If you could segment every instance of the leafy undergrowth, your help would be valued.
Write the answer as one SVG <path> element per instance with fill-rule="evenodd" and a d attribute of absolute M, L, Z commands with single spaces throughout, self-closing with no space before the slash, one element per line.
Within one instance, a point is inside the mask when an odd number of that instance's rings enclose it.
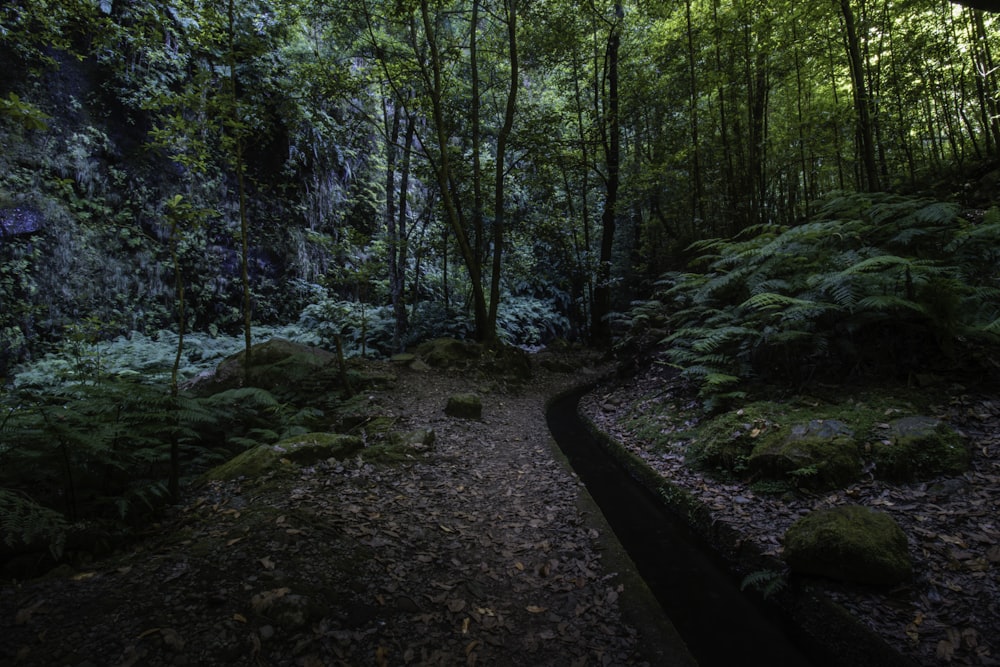
<path fill-rule="evenodd" d="M 431 428 L 436 432 L 435 449 L 395 463 L 369 462 L 363 457 L 299 468 L 287 466 L 257 478 L 210 483 L 197 490 L 141 543 L 123 554 L 74 571 L 55 572 L 43 580 L 0 588 L 0 665 L 108 664 L 113 665 L 404 665 L 643 664 L 635 631 L 622 618 L 623 586 L 602 555 L 600 534 L 577 505 L 577 482 L 553 456 L 544 419 L 544 397 L 572 380 L 572 376 L 537 373 L 529 389 L 503 388 L 472 373 L 404 371 L 392 389 L 368 393 L 371 409 L 408 428 Z M 455 420 L 443 414 L 449 394 L 470 391 L 485 394 L 484 420 Z"/>
<path fill-rule="evenodd" d="M 595 424 L 709 511 L 713 521 L 723 524 L 764 554 L 781 558 L 784 531 L 798 518 L 811 510 L 847 504 L 863 504 L 888 513 L 907 533 L 916 576 L 908 585 L 887 591 L 827 581 L 811 581 L 899 651 L 925 665 L 950 664 L 993 665 L 1000 656 L 1000 523 L 997 519 L 1000 500 L 1000 401 L 992 394 L 980 394 L 958 385 L 936 388 L 922 396 L 910 396 L 911 402 L 920 404 L 934 416 L 959 428 L 971 441 L 973 457 L 967 473 L 905 484 L 894 484 L 865 475 L 863 480 L 840 490 L 819 493 L 791 492 L 784 486 L 778 494 L 731 476 L 719 478 L 690 468 L 684 458 L 699 421 L 700 402 L 692 398 L 692 388 L 665 369 L 653 368 L 641 375 L 592 394 L 582 408 Z M 882 414 L 899 400 L 882 405 L 870 394 L 856 400 L 856 405 L 878 405 Z M 789 410 L 799 412 L 815 399 L 788 399 Z M 787 581 L 787 572 L 777 572 L 767 580 Z"/>

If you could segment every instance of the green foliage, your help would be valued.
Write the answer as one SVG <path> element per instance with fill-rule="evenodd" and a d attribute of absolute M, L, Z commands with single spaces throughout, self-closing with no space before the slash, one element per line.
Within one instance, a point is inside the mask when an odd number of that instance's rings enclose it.
<path fill-rule="evenodd" d="M 30 546 L 40 543 L 47 546 L 53 557 L 57 559 L 61 557 L 65 545 L 66 535 L 69 525 L 62 514 L 39 504 L 24 493 L 0 487 L 0 532 L 3 536 L 4 543 L 9 547 Z"/>
<path fill-rule="evenodd" d="M 394 318 L 391 306 L 377 306 L 354 301 L 324 299 L 306 307 L 299 318 L 297 339 L 331 349 L 335 347 L 335 337 L 340 337 L 347 355 L 359 355 L 362 349 L 383 357 L 393 353 Z M 498 310 L 497 322 L 498 336 L 504 344 L 532 348 L 567 334 L 570 325 L 567 317 L 558 311 L 551 301 L 525 296 L 507 296 L 502 300 Z M 466 313 L 458 311 L 447 312 L 439 302 L 422 302 L 416 310 L 404 343 L 408 345 L 439 337 L 469 338 L 473 332 L 473 324 Z"/>
<path fill-rule="evenodd" d="M 310 430 L 325 418 L 322 409 L 283 403 L 261 388 L 243 387 L 200 399 L 183 393 L 172 399 L 168 386 L 176 335 L 163 331 L 155 340 L 139 334 L 109 342 L 100 341 L 97 323 L 84 322 L 72 332 L 59 354 L 53 353 L 17 374 L 0 395 L 0 515 L 7 539 L 29 549 L 45 545 L 59 554 L 68 522 L 99 520 L 127 526 L 143 525 L 169 501 L 167 485 L 171 446 L 177 442 L 185 480 L 242 450 Z M 190 376 L 240 347 L 236 338 L 217 339 L 194 335 L 185 341 L 184 373 Z"/>
<path fill-rule="evenodd" d="M 838 196 L 828 201 L 811 221 L 797 226 L 759 226 L 729 240 L 713 239 L 693 244 L 702 273 L 668 273 L 658 282 L 656 299 L 637 304 L 632 311 L 633 336 L 641 335 L 651 321 L 665 322 L 670 333 L 661 339 L 664 359 L 700 382 L 703 395 L 722 401 L 738 396 L 741 383 L 752 378 L 798 382 L 844 370 L 861 374 L 903 373 L 954 364 L 960 349 L 987 355 L 996 353 L 1000 287 L 996 245 L 1000 230 L 995 212 L 976 224 L 961 218 L 955 205 L 883 194 Z"/>
<path fill-rule="evenodd" d="M 787 574 L 776 570 L 764 569 L 752 572 L 745 576 L 741 583 L 741 591 L 749 588 L 758 592 L 766 599 L 773 595 L 778 593 L 787 586 Z"/>

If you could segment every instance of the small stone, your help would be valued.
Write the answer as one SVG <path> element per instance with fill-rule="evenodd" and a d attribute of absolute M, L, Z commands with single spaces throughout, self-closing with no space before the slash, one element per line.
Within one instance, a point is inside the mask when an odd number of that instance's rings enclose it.
<path fill-rule="evenodd" d="M 275 634 L 275 630 L 273 626 L 269 625 L 265 625 L 260 627 L 258 632 L 262 640 L 266 641 L 272 638 Z"/>

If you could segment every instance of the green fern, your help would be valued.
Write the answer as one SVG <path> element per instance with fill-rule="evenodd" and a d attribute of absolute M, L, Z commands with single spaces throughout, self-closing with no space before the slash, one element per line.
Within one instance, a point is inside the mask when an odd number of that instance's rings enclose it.
<path fill-rule="evenodd" d="M 644 322 L 663 322 L 673 333 L 661 339 L 663 361 L 682 370 L 700 383 L 706 395 L 721 395 L 734 391 L 733 378 L 795 379 L 807 368 L 835 372 L 840 368 L 854 368 L 861 357 L 875 362 L 872 370 L 905 360 L 955 355 L 965 339 L 992 340 L 996 335 L 998 281 L 1000 277 L 1000 212 L 992 209 L 978 225 L 960 219 L 953 204 L 886 194 L 843 194 L 830 198 L 811 221 L 790 228 L 770 225 L 748 229 L 734 239 L 710 239 L 692 244 L 689 249 L 699 258 L 691 265 L 704 270 L 665 274 L 657 284 L 655 298 L 635 306 L 635 317 Z M 885 336 L 902 326 L 916 332 L 917 336 Z"/>
<path fill-rule="evenodd" d="M 59 559 L 63 553 L 69 524 L 62 514 L 39 504 L 22 492 L 10 489 L 0 488 L 0 532 L 4 537 L 4 541 L 10 548 L 19 545 L 30 546 L 40 543 L 46 546 L 54 558 Z"/>
<path fill-rule="evenodd" d="M 741 583 L 741 590 L 752 589 L 758 592 L 766 599 L 786 588 L 787 584 L 787 577 L 785 573 L 776 570 L 762 569 L 753 572 L 745 576 Z"/>

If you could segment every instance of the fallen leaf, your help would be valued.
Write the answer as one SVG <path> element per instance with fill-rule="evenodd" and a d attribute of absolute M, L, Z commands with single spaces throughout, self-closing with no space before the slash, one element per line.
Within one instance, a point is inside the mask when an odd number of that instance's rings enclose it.
<path fill-rule="evenodd" d="M 264 557 L 259 559 L 259 561 L 263 567 L 267 570 L 273 570 L 275 567 L 275 561 L 271 560 L 269 556 Z"/>
<path fill-rule="evenodd" d="M 234 613 L 233 617 L 233 621 L 234 620 L 241 623 L 247 623 L 247 620 L 245 616 L 239 613 Z"/>
<path fill-rule="evenodd" d="M 954 647 L 950 641 L 946 639 L 943 639 L 938 642 L 936 653 L 937 658 L 946 662 L 951 662 L 954 654 Z"/>
<path fill-rule="evenodd" d="M 536 613 L 534 614 L 546 612 L 547 608 L 534 605 L 527 605 L 526 610 L 530 613 Z"/>

